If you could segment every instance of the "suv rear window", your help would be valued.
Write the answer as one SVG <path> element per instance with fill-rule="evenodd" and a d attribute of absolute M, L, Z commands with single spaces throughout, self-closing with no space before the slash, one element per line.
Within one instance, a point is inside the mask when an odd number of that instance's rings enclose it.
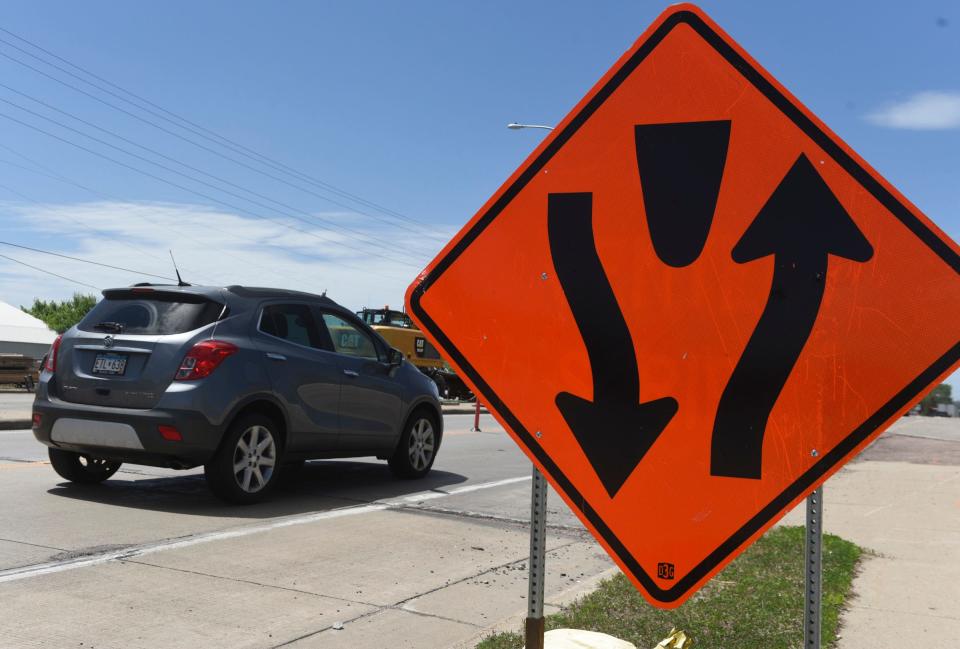
<path fill-rule="evenodd" d="M 109 294 L 94 307 L 77 326 L 80 330 L 89 332 L 152 335 L 171 335 L 195 330 L 215 322 L 222 313 L 224 305 L 201 296 L 185 294 L 155 294 L 116 293 Z"/>

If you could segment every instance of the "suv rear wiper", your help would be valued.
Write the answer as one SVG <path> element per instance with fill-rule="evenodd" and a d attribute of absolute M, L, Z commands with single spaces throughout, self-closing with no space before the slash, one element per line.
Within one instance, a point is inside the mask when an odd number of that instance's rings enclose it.
<path fill-rule="evenodd" d="M 122 323 L 114 322 L 107 321 L 98 323 L 93 326 L 94 329 L 98 329 L 117 332 L 118 333 L 122 333 L 124 329 L 124 325 Z"/>

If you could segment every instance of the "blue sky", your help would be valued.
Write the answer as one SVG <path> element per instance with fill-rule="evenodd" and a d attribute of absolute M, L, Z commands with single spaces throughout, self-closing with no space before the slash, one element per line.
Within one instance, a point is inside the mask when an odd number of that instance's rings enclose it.
<path fill-rule="evenodd" d="M 403 2 L 168 2 L 158 3 L 6 1 L 0 26 L 69 62 L 59 61 L 2 31 L 0 42 L 0 112 L 180 185 L 173 187 L 0 116 L 0 226 L 3 240 L 167 276 L 166 249 L 172 247 L 188 279 L 324 289 L 349 307 L 401 302 L 403 288 L 450 235 L 466 221 L 543 137 L 543 131 L 509 131 L 506 122 L 557 123 L 666 5 L 652 2 Z M 776 3 L 704 2 L 700 5 L 772 73 L 952 237 L 960 234 L 960 3 L 916 1 L 911 3 L 835 2 Z M 61 297 L 86 288 L 0 257 L 0 300 L 20 305 L 38 296 Z M 1 245 L 0 254 L 98 288 L 138 281 L 138 276 Z M 165 109 L 310 177 L 295 177 L 229 149 L 175 125 Z M 151 115 L 123 101 L 124 93 L 69 66 L 71 62 L 153 103 Z M 311 180 L 322 181 L 393 211 L 388 213 L 333 194 Z M 99 138 L 99 143 L 41 118 L 38 114 Z M 78 92 L 49 77 L 77 86 L 101 101 Z M 134 152 L 142 158 L 130 157 L 103 142 Z M 81 80 L 91 81 L 116 94 L 106 94 Z M 140 119 L 101 103 L 117 104 Z M 61 66 L 58 71 L 30 54 Z M 144 157 L 185 175 L 143 161 Z"/>

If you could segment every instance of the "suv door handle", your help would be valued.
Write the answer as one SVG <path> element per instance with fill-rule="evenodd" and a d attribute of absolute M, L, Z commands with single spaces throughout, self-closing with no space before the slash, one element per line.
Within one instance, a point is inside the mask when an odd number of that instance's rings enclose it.
<path fill-rule="evenodd" d="M 267 358 L 277 361 L 286 361 L 287 359 L 285 355 L 274 353 L 266 353 Z"/>
<path fill-rule="evenodd" d="M 344 369 L 342 374 L 344 374 L 351 377 L 359 377 L 359 372 L 352 370 L 348 369 Z"/>

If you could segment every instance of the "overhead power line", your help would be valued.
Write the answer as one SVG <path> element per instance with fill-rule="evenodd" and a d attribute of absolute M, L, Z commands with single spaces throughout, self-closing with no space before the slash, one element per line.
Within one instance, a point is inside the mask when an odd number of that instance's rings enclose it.
<path fill-rule="evenodd" d="M 39 168 L 35 169 L 0 158 L 0 162 L 32 173 L 41 175 L 88 192 L 104 200 L 125 203 L 125 199 L 110 195 L 81 183 L 56 172 L 25 154 L 0 142 L 0 148 L 9 152 Z M 173 232 L 204 249 L 217 250 L 222 254 L 237 260 L 246 266 L 256 267 L 286 281 L 290 279 L 289 274 L 282 274 L 273 268 L 239 256 L 219 246 L 214 242 L 199 239 L 168 224 L 149 219 L 137 212 L 133 215 L 167 232 Z M 303 254 L 302 250 L 276 243 L 266 242 L 258 238 L 242 237 L 230 229 L 216 231 L 219 236 L 226 236 L 245 244 L 253 243 L 260 247 L 275 248 L 284 252 Z M 380 277 L 381 274 L 366 267 L 359 267 L 338 260 L 333 263 L 342 268 Z"/>
<path fill-rule="evenodd" d="M 324 188 L 356 201 L 413 223 L 428 227 L 432 227 L 426 223 L 341 189 L 327 182 L 317 179 L 245 146 L 163 107 L 78 65 L 7 29 L 0 27 L 1 31 L 61 62 L 115 89 L 184 123 L 216 138 L 228 144 L 210 140 L 226 148 L 235 147 L 255 157 L 260 161 L 265 161 L 291 173 L 302 177 Z M 100 87 L 84 79 L 45 61 L 47 65 L 54 67 L 94 87 Z M 143 110 L 148 110 L 125 98 L 110 92 L 111 95 Z M 44 60 L 19 48 L 6 41 L 0 41 L 38 60 Z M 153 114 L 171 123 L 177 124 L 162 115 Z M 181 128 L 187 129 L 181 125 L 176 125 Z"/>
<path fill-rule="evenodd" d="M 26 155 L 0 142 L 0 148 L 9 152 L 39 168 L 39 170 L 6 160 L 0 158 L 0 162 L 32 173 L 41 175 L 85 191 L 103 200 L 124 203 L 125 200 L 90 187 L 56 172 Z M 143 220 L 166 232 L 172 232 L 204 249 L 215 250 L 248 266 L 254 266 L 286 280 L 288 277 L 279 273 L 275 270 L 246 258 L 240 257 L 208 240 L 201 240 L 169 224 L 149 219 L 141 214 L 135 213 L 134 216 Z M 223 234 L 245 244 L 254 243 L 264 246 L 263 241 L 240 237 L 234 232 L 228 230 Z M 275 244 L 266 244 L 272 247 L 287 251 L 285 247 Z"/>
<path fill-rule="evenodd" d="M 313 232 L 299 228 L 270 217 L 230 203 L 123 162 L 90 148 L 74 142 L 5 113 L 0 113 L 0 117 L 7 119 L 40 133 L 145 176 L 226 207 L 233 210 L 261 219 L 267 220 L 290 230 L 316 238 L 327 244 L 351 249 L 366 256 L 375 256 L 393 261 L 406 266 L 420 268 L 418 264 L 403 260 L 381 253 L 372 253 L 367 250 L 339 241 L 327 239 Z M 195 180 L 193 181 L 202 184 L 210 184 Z"/>
<path fill-rule="evenodd" d="M 33 252 L 98 266 L 110 269 L 123 271 L 139 275 L 172 281 L 177 279 L 166 276 L 159 275 L 135 269 L 126 268 L 103 263 L 54 252 L 40 249 L 11 242 L 0 240 L 0 245 L 4 245 Z"/>
<path fill-rule="evenodd" d="M 0 254 L 0 258 L 2 258 L 15 263 L 32 269 L 39 272 L 54 276 L 63 280 L 99 291 L 100 288 L 53 272 L 27 263 L 8 256 L 6 255 Z"/>
<path fill-rule="evenodd" d="M 114 92 L 1 38 L 0 42 L 81 82 L 179 128 L 256 162 L 342 197 L 390 216 L 427 229 L 421 235 L 440 240 L 444 238 L 432 231 L 433 226 L 385 207 L 362 197 L 315 178 L 248 148 L 157 105 L 81 67 L 10 31 L 0 27 L 0 31 L 6 33 L 57 60 L 119 90 L 127 95 L 156 108 L 166 115 L 140 105 Z M 377 220 L 383 220 L 376 216 L 338 202 L 231 157 L 172 131 L 51 75 L 7 53 L 0 52 L 6 58 L 125 114 L 200 148 L 260 174 L 309 194 Z M 182 123 L 178 123 L 165 115 L 173 116 Z M 394 227 L 405 227 L 397 223 L 390 223 Z"/>
<path fill-rule="evenodd" d="M 393 243 L 374 237 L 368 233 L 355 230 L 316 216 L 309 212 L 257 192 L 249 188 L 203 170 L 149 147 L 48 103 L 0 82 L 0 87 L 96 130 L 173 163 L 239 190 L 311 218 L 384 245 L 393 245 Z M 79 130 L 66 126 L 39 113 L 29 110 L 14 102 L 1 98 L 3 102 L 62 127 L 123 152 L 135 156 L 125 150 L 93 137 Z M 153 164 L 154 162 L 141 158 Z M 411 255 L 417 259 L 421 258 Z"/>
<path fill-rule="evenodd" d="M 311 220 L 290 213 L 277 210 L 266 204 L 213 184 L 177 170 L 167 165 L 152 160 L 77 129 L 4 98 L 0 96 L 0 101 L 29 114 L 124 154 L 157 167 L 163 170 L 204 186 L 258 206 L 264 209 L 277 212 L 282 215 L 305 223 L 315 227 L 319 225 Z M 345 227 L 327 219 L 319 217 L 312 217 L 317 221 L 327 224 L 328 229 L 335 228 L 344 232 L 347 237 L 363 244 L 375 243 L 390 247 L 393 243 Z M 217 178 L 222 182 L 245 191 L 249 191 L 239 185 Z M 409 253 L 402 253 L 418 262 L 422 258 Z M 189 168 L 190 166 L 170 158 L 176 163 Z M 400 261 L 395 258 L 388 257 L 396 261 Z M 368 241 L 360 237 L 367 237 Z M 247 213 L 253 214 L 247 209 Z"/>
<path fill-rule="evenodd" d="M 64 214 L 63 216 L 80 227 L 106 239 L 110 239 L 113 235 L 110 233 L 95 228 L 68 214 Z M 117 242 L 123 246 L 140 254 L 154 258 L 162 262 L 166 262 L 168 258 L 165 258 L 126 241 L 121 240 Z M 15 189 L 4 184 L 0 184 L 0 188 L 12 194 L 25 201 L 35 204 L 43 207 L 43 203 L 32 198 Z M 189 272 L 191 276 L 200 276 L 188 267 L 183 267 L 184 272 Z M 10 164 L 24 169 L 28 168 L 0 159 L 1 163 Z"/>

